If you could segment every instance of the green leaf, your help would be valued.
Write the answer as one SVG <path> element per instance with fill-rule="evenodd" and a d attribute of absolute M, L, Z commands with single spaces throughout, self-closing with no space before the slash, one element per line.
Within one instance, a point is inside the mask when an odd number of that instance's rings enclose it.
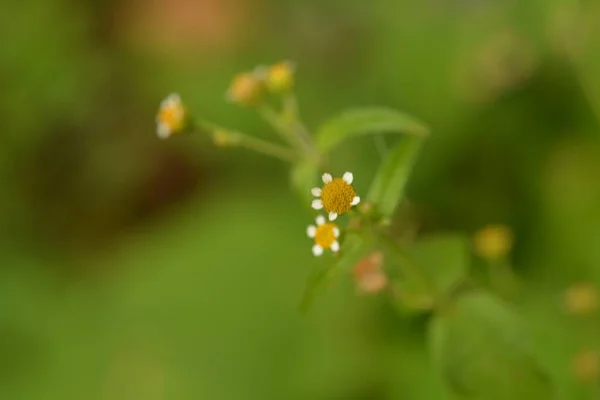
<path fill-rule="evenodd" d="M 448 292 L 457 286 L 467 274 L 470 262 L 468 248 L 468 242 L 463 236 L 455 234 L 440 234 L 422 238 L 407 249 L 408 254 L 412 257 L 416 264 L 423 268 L 425 274 L 431 277 L 439 289 L 444 292 Z"/>
<path fill-rule="evenodd" d="M 414 118 L 404 113 L 392 109 L 377 107 L 370 107 L 366 108 L 360 108 L 346 111 L 332 118 L 326 122 L 317 130 L 316 137 L 316 146 L 324 153 L 326 153 L 347 139 L 355 136 L 359 136 L 368 134 L 391 133 L 407 134 L 419 137 L 423 137 L 427 135 L 427 128 Z"/>
<path fill-rule="evenodd" d="M 372 244 L 368 242 L 363 238 L 355 234 L 348 234 L 341 243 L 341 249 L 337 257 L 339 257 L 332 267 L 326 268 L 321 265 L 316 267 L 311 273 L 308 278 L 302 298 L 300 308 L 301 312 L 305 313 L 309 310 L 317 296 L 327 289 L 341 274 L 349 272 L 368 252 L 372 248 Z"/>
<path fill-rule="evenodd" d="M 400 143 L 393 149 L 389 153 L 386 158 L 382 163 L 372 183 L 366 199 L 376 205 L 378 213 L 385 217 L 390 217 L 402 199 L 404 193 L 404 189 L 422 144 L 422 138 L 418 137 L 406 137 L 401 139 Z"/>
<path fill-rule="evenodd" d="M 406 248 L 406 253 L 415 265 L 422 270 L 423 275 L 427 276 L 439 291 L 444 294 L 449 294 L 467 276 L 469 265 L 468 241 L 463 237 L 455 234 L 440 234 L 423 238 Z M 403 278 L 394 281 L 400 302 L 398 305 L 411 310 L 429 310 L 434 306 L 429 287 L 424 287 L 423 282 L 416 282 Z"/>
<path fill-rule="evenodd" d="M 311 189 L 316 186 L 318 175 L 318 165 L 312 160 L 304 160 L 292 166 L 291 175 L 291 180 L 293 187 L 302 201 L 309 206 L 313 198 L 311 194 Z"/>
<path fill-rule="evenodd" d="M 430 326 L 429 339 L 434 364 L 443 378 L 447 386 L 457 395 L 471 399 L 492 400 L 519 399 L 536 400 L 550 400 L 554 398 L 554 391 L 552 383 L 533 358 L 528 345 L 528 337 L 518 316 L 507 304 L 483 291 L 470 293 L 458 299 L 456 303 L 433 317 Z"/>

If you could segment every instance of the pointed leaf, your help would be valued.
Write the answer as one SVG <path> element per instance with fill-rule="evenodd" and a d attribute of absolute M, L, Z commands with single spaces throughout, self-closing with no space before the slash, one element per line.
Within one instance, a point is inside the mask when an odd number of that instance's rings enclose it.
<path fill-rule="evenodd" d="M 327 152 L 349 138 L 368 134 L 389 133 L 407 134 L 422 137 L 427 134 L 427 129 L 418 121 L 407 114 L 392 109 L 380 107 L 368 107 L 346 111 L 334 117 L 323 124 L 318 130 L 316 134 L 316 145 L 323 153 Z"/>
<path fill-rule="evenodd" d="M 521 321 L 518 316 L 507 304 L 485 292 L 477 292 L 464 295 L 454 304 L 435 316 L 431 322 L 429 336 L 432 355 L 434 364 L 450 389 L 458 395 L 474 399 L 489 400 L 521 399 L 534 400 L 549 400 L 554 398 L 554 389 L 548 377 L 534 359 L 527 343 L 528 339 Z"/>
<path fill-rule="evenodd" d="M 422 144 L 422 138 L 418 137 L 404 137 L 396 147 L 390 151 L 386 158 L 382 163 L 372 183 L 366 199 L 375 204 L 378 212 L 383 216 L 390 217 L 403 197 L 405 187 Z"/>

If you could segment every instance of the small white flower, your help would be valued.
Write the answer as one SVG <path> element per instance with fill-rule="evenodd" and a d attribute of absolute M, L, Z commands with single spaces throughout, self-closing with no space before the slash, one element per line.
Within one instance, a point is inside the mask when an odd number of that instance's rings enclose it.
<path fill-rule="evenodd" d="M 186 118 L 186 111 L 180 97 L 177 93 L 171 94 L 161 102 L 156 118 L 157 132 L 158 137 L 162 139 L 166 139 L 175 134 L 179 133 L 185 128 Z"/>
<path fill-rule="evenodd" d="M 319 198 L 312 201 L 312 208 L 319 210 L 324 209 L 327 213 L 330 221 L 334 221 L 337 217 L 350 211 L 352 207 L 360 204 L 360 197 L 356 195 L 355 189 L 352 185 L 354 175 L 350 172 L 345 172 L 342 178 L 333 178 L 331 174 L 326 173 L 321 176 L 324 183 L 322 188 L 315 187 L 311 189 L 312 196 Z"/>
<path fill-rule="evenodd" d="M 323 254 L 324 250 L 329 249 L 333 252 L 339 252 L 340 246 L 338 239 L 340 235 L 340 229 L 336 224 L 326 221 L 325 216 L 319 215 L 316 219 L 316 225 L 310 225 L 307 229 L 307 237 L 314 239 L 315 244 L 312 249 L 312 251 L 315 256 L 319 256 Z"/>

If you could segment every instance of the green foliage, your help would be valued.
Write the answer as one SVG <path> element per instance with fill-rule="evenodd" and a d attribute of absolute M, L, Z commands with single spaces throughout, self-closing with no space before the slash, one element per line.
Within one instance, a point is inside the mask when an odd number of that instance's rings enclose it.
<path fill-rule="evenodd" d="M 292 166 L 292 169 L 290 175 L 291 182 L 301 201 L 305 204 L 309 205 L 313 198 L 310 191 L 316 185 L 319 169 L 318 164 L 311 159 L 306 159 Z"/>
<path fill-rule="evenodd" d="M 372 183 L 367 196 L 367 200 L 373 203 L 376 207 L 377 213 L 385 217 L 391 217 L 397 206 L 403 198 L 404 190 L 406 184 L 413 166 L 415 162 L 421 146 L 422 138 L 418 137 L 404 137 L 396 147 L 387 154 L 386 158 L 382 163 Z"/>
<path fill-rule="evenodd" d="M 427 131 L 422 124 L 410 116 L 401 112 L 390 109 L 374 107 L 362 108 L 346 111 L 332 118 L 326 122 L 315 133 L 317 147 L 323 152 L 328 152 L 350 138 L 357 136 L 373 134 L 386 133 L 408 134 L 422 137 L 426 135 Z"/>
<path fill-rule="evenodd" d="M 224 2 L 110 2 L 31 1 L 6 3 L 0 16 L 9 38 L 0 49 L 4 95 L 0 100 L 4 136 L 0 159 L 0 400 L 126 399 L 434 399 L 598 399 L 599 309 L 573 315 L 565 294 L 576 281 L 600 286 L 599 130 L 600 108 L 600 8 L 596 1 L 536 1 L 528 2 L 438 1 L 432 13 L 431 2 L 385 0 L 368 3 L 346 0 L 241 2 L 242 12 Z M 309 138 L 315 154 L 290 153 L 257 140 L 268 136 L 251 109 L 233 112 L 231 105 L 219 100 L 235 70 L 244 70 L 257 61 L 273 61 L 274 53 L 296 58 L 301 112 L 308 125 L 328 121 Z M 214 118 L 258 134 L 245 142 L 245 147 L 300 162 L 284 167 L 302 203 L 291 197 L 278 163 L 204 145 L 203 134 L 162 143 L 153 135 L 152 117 L 162 96 L 178 90 L 199 119 Z M 346 168 L 354 173 L 361 205 L 337 220 L 343 232 L 340 252 L 315 259 L 303 231 L 313 218 L 310 190 L 322 172 L 343 172 Z M 468 254 L 467 237 L 439 234 L 446 231 L 470 233 L 489 223 L 509 224 L 517 245 L 502 264 L 519 279 L 519 296 L 507 296 L 515 305 L 497 300 L 499 293 L 465 292 L 483 284 L 498 291 L 498 269 Z M 382 249 L 388 286 L 376 296 L 355 296 L 348 273 L 363 255 Z M 382 133 L 390 146 L 383 162 L 369 140 Z M 384 108 L 353 109 L 328 120 L 347 105 L 384 104 Z M 306 276 L 314 268 L 303 298 L 304 319 L 296 314 Z M 396 204 L 408 195 L 411 206 L 402 220 Z M 403 110 L 426 120 L 434 134 L 425 140 L 427 130 Z M 429 342 L 422 325 L 430 321 Z"/>
<path fill-rule="evenodd" d="M 396 262 L 402 263 L 411 262 L 422 271 L 426 281 L 405 278 L 394 280 L 394 286 L 398 295 L 398 305 L 404 311 L 430 310 L 435 304 L 435 293 L 431 293 L 432 286 L 444 302 L 451 298 L 453 293 L 468 276 L 469 264 L 470 260 L 466 240 L 461 235 L 453 234 L 438 234 L 424 237 L 416 241 L 406 248 L 407 257 Z"/>
<path fill-rule="evenodd" d="M 370 107 L 350 110 L 330 119 L 318 129 L 315 140 L 322 157 L 327 158 L 333 148 L 356 136 L 386 132 L 390 132 L 406 135 L 394 149 L 387 155 L 374 179 L 367 197 L 377 211 L 378 216 L 389 217 L 397 205 L 403 198 L 404 188 L 419 151 L 421 143 L 427 130 L 408 115 L 391 109 Z M 319 292 L 342 273 L 349 271 L 373 246 L 377 246 L 377 238 L 367 233 L 362 235 L 350 234 L 346 236 L 341 245 L 340 257 L 330 269 L 318 269 L 309 276 L 302 302 L 301 309 L 305 312 Z M 292 184 L 299 190 L 309 193 L 316 176 L 315 166 L 307 160 L 294 166 L 292 172 Z"/>
<path fill-rule="evenodd" d="M 469 268 L 470 256 L 468 252 L 467 241 L 462 235 L 454 234 L 437 234 L 423 237 L 407 248 L 407 252 L 412 258 L 423 270 L 427 275 L 431 276 L 438 288 L 445 293 L 449 293 L 458 286 L 461 281 L 467 276 Z"/>
<path fill-rule="evenodd" d="M 338 278 L 345 273 L 347 274 L 355 264 L 363 258 L 368 252 L 372 248 L 373 244 L 356 234 L 349 234 L 342 240 L 342 249 L 332 265 L 328 267 L 321 265 L 316 266 L 310 274 L 305 287 L 300 307 L 302 312 L 306 313 L 313 304 L 317 296 L 321 293 Z"/>
<path fill-rule="evenodd" d="M 535 400 L 549 400 L 554 398 L 554 390 L 548 376 L 535 361 L 528 343 L 530 339 L 521 320 L 514 310 L 492 295 L 484 292 L 467 293 L 437 313 L 430 323 L 429 341 L 434 364 L 450 389 L 461 398 L 493 400 L 520 399 Z"/>

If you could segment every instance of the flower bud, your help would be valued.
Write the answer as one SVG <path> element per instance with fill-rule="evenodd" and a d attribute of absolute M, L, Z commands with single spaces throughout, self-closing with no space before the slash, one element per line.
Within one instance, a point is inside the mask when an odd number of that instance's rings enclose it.
<path fill-rule="evenodd" d="M 227 92 L 227 97 L 232 103 L 243 106 L 254 106 L 260 103 L 264 96 L 264 87 L 265 71 L 263 67 L 259 67 L 251 72 L 245 72 L 235 75 Z"/>
<path fill-rule="evenodd" d="M 295 65 L 289 61 L 283 61 L 269 67 L 266 76 L 266 85 L 270 92 L 274 94 L 280 94 L 288 92 L 293 88 L 294 84 Z"/>

